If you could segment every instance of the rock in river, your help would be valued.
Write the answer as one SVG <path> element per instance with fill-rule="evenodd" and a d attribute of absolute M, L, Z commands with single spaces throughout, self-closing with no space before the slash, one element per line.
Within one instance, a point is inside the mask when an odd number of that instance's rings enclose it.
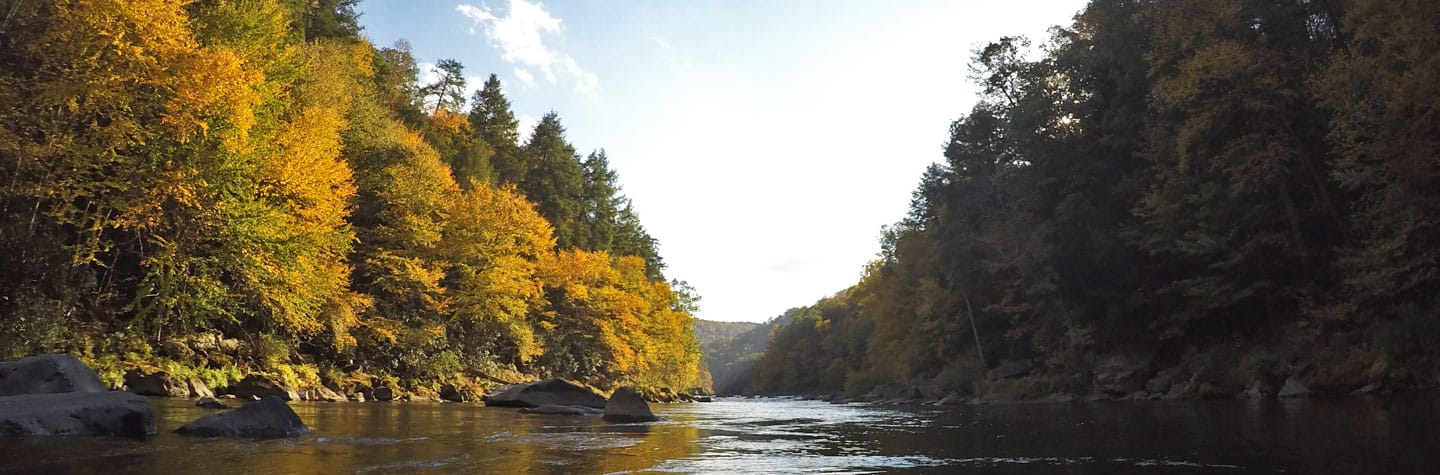
<path fill-rule="evenodd" d="M 28 357 L 14 361 L 0 363 L 0 396 L 9 396 L 25 394 L 64 393 L 74 392 L 91 393 L 101 393 L 109 391 L 96 373 L 73 356 L 66 354 L 47 354 Z"/>
<path fill-rule="evenodd" d="M 175 432 L 180 435 L 206 437 L 267 438 L 297 437 L 309 431 L 291 408 L 281 398 L 270 396 L 247 404 L 235 410 L 201 417 L 179 428 Z"/>
<path fill-rule="evenodd" d="M 211 409 L 229 409 L 228 405 L 212 397 L 202 397 L 196 402 L 195 406 L 197 407 Z"/>
<path fill-rule="evenodd" d="M 661 420 L 653 414 L 644 400 L 633 388 L 627 386 L 615 390 L 605 407 L 603 418 L 606 422 L 626 423 L 639 422 L 651 422 Z"/>
<path fill-rule="evenodd" d="M 0 397 L 0 436 L 147 436 L 156 434 L 155 416 L 149 402 L 142 396 L 125 392 L 72 392 L 59 394 L 30 394 Z"/>
<path fill-rule="evenodd" d="M 560 379 L 550 379 L 543 381 L 513 385 L 501 388 L 497 393 L 485 396 L 483 400 L 487 406 L 510 407 L 537 407 L 548 404 L 566 406 L 584 406 L 596 408 L 606 408 L 606 399 L 593 389 Z"/>

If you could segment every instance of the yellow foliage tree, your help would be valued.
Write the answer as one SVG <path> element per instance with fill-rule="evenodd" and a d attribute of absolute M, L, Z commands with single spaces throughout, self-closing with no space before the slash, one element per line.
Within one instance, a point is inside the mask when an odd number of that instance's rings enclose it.
<path fill-rule="evenodd" d="M 450 264 L 452 300 L 457 337 L 469 354 L 517 366 L 526 363 L 542 352 L 528 316 L 543 305 L 542 286 L 535 276 L 539 257 L 553 252 L 554 242 L 550 225 L 535 210 L 533 205 L 516 193 L 513 186 L 494 188 L 481 183 L 473 183 L 451 206 L 441 251 Z"/>
<path fill-rule="evenodd" d="M 567 250 L 541 261 L 540 274 L 550 297 L 551 308 L 541 323 L 547 341 L 546 367 L 558 375 L 575 378 L 603 386 L 625 383 L 682 388 L 692 385 L 698 372 L 699 352 L 691 328 L 693 318 L 678 305 L 678 300 L 667 284 L 648 280 L 644 260 L 634 256 L 611 258 L 607 253 Z"/>

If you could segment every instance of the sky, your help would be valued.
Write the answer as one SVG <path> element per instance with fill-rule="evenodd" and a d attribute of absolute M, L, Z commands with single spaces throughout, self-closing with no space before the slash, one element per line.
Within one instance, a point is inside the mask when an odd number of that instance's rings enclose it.
<path fill-rule="evenodd" d="M 444 57 L 462 62 L 472 91 L 496 73 L 525 134 L 548 111 L 558 112 L 570 141 L 582 155 L 603 148 L 648 231 L 659 241 L 668 277 L 689 282 L 702 297 L 698 317 L 710 320 L 760 322 L 856 284 L 866 263 L 876 258 L 881 227 L 902 219 L 925 166 L 941 160 L 950 123 L 968 112 L 979 96 L 968 71 L 973 50 L 1003 36 L 1025 35 L 1042 44 L 1051 25 L 1068 25 L 1086 0 L 687 1 L 363 0 L 359 7 L 364 34 L 379 47 L 405 38 L 411 45 L 425 80 L 429 65 Z"/>

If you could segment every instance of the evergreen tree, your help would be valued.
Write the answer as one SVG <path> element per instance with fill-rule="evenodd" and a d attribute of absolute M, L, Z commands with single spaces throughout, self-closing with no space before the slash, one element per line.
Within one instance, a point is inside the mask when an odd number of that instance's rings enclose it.
<path fill-rule="evenodd" d="M 574 148 L 566 141 L 564 128 L 555 112 L 544 115 L 520 153 L 529 166 L 518 187 L 528 199 L 536 203 L 539 211 L 554 226 L 557 247 L 561 249 L 576 249 L 583 226 L 582 215 L 584 208 L 584 171 Z"/>
<path fill-rule="evenodd" d="M 501 84 L 496 75 L 491 74 L 482 88 L 473 95 L 471 102 L 473 106 L 468 117 L 473 131 L 494 151 L 490 160 L 495 172 L 495 178 L 498 183 L 519 183 L 526 174 L 526 164 L 519 152 L 518 122 L 510 108 L 510 103 L 501 90 Z"/>

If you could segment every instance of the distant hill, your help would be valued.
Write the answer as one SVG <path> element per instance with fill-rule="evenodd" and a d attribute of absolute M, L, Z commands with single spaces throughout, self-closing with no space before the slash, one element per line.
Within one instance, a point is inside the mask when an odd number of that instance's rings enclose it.
<path fill-rule="evenodd" d="M 697 319 L 695 323 L 695 334 L 699 341 L 703 353 L 708 354 L 726 345 L 735 338 L 761 325 L 753 322 L 725 322 L 702 320 Z"/>
<path fill-rule="evenodd" d="M 783 326 L 794 318 L 789 311 L 762 324 L 746 322 L 721 322 L 701 320 L 696 321 L 695 332 L 701 344 L 702 362 L 709 370 L 712 378 L 714 392 L 721 395 L 746 393 L 749 389 L 752 368 L 765 351 L 772 329 L 777 326 Z"/>

